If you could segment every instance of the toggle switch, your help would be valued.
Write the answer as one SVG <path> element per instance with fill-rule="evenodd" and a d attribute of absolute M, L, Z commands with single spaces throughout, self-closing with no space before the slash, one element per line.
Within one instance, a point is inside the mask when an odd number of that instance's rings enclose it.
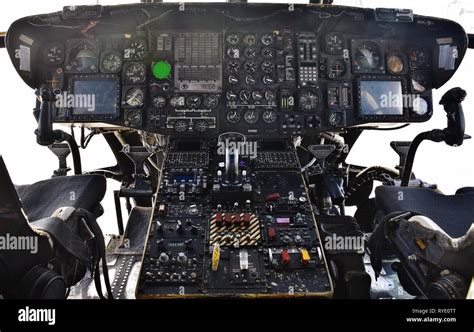
<path fill-rule="evenodd" d="M 220 258 L 220 246 L 217 244 L 216 243 L 213 247 L 212 258 L 212 271 L 217 271 L 218 269 L 219 262 Z"/>
<path fill-rule="evenodd" d="M 310 260 L 310 256 L 308 250 L 303 248 L 302 250 L 301 248 L 301 260 L 303 265 L 307 265 L 308 264 Z"/>
<path fill-rule="evenodd" d="M 247 271 L 249 267 L 248 255 L 248 251 L 244 249 L 240 250 L 239 252 L 240 270 L 243 271 Z"/>
<path fill-rule="evenodd" d="M 221 226 L 223 222 L 223 216 L 221 212 L 217 212 L 216 215 L 216 224 L 217 226 Z"/>
<path fill-rule="evenodd" d="M 275 228 L 273 227 L 269 227 L 267 231 L 269 241 L 275 241 L 277 234 L 277 232 Z"/>
<path fill-rule="evenodd" d="M 281 251 L 281 260 L 284 265 L 289 265 L 291 260 L 290 257 L 288 250 L 285 249 Z"/>
<path fill-rule="evenodd" d="M 251 220 L 251 216 L 250 213 L 244 213 L 244 223 L 247 227 L 249 225 Z"/>

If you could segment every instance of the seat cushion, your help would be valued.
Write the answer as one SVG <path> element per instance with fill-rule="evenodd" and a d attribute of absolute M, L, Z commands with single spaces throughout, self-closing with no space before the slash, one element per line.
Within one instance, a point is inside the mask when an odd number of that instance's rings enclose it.
<path fill-rule="evenodd" d="M 375 191 L 376 204 L 379 214 L 386 215 L 393 212 L 402 211 L 411 211 L 425 216 L 431 219 L 452 238 L 457 238 L 465 235 L 474 221 L 474 193 L 466 193 L 459 195 L 445 195 L 429 188 L 407 187 L 378 186 Z"/>
<path fill-rule="evenodd" d="M 17 193 L 30 222 L 51 216 L 59 207 L 68 207 L 81 208 L 93 212 L 97 208 L 104 196 L 106 191 L 106 178 L 100 175 L 78 175 L 76 176 L 69 176 L 57 177 L 39 182 L 29 185 L 22 185 L 16 186 Z"/>

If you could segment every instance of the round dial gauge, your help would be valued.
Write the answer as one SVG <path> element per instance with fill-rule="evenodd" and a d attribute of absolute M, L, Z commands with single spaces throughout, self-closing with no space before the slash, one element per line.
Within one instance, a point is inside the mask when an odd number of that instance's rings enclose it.
<path fill-rule="evenodd" d="M 257 122 L 259 118 L 258 112 L 254 110 L 249 110 L 245 112 L 244 117 L 245 122 L 250 123 L 248 124 L 253 124 L 257 123 Z"/>
<path fill-rule="evenodd" d="M 226 40 L 230 45 L 235 45 L 239 43 L 240 39 L 237 33 L 231 33 L 227 35 Z"/>
<path fill-rule="evenodd" d="M 142 122 L 142 112 L 139 110 L 131 110 L 127 112 L 125 118 L 127 124 L 133 126 L 141 126 Z"/>
<path fill-rule="evenodd" d="M 241 90 L 239 94 L 239 96 L 240 100 L 245 101 L 249 101 L 251 97 L 251 93 L 247 90 Z"/>
<path fill-rule="evenodd" d="M 155 96 L 152 101 L 153 106 L 157 108 L 162 108 L 166 106 L 167 102 L 166 98 L 163 96 L 157 95 L 159 96 Z"/>
<path fill-rule="evenodd" d="M 370 72 L 375 70 L 380 67 L 380 54 L 378 48 L 374 43 L 370 42 L 363 42 L 358 45 L 355 51 L 354 60 L 353 58 L 354 64 L 354 70 L 357 72 Z"/>
<path fill-rule="evenodd" d="M 254 43 L 255 45 L 256 40 L 256 36 L 253 34 L 248 34 L 244 36 L 244 43 L 249 46 L 253 45 Z"/>
<path fill-rule="evenodd" d="M 261 40 L 262 44 L 267 45 L 267 46 L 273 43 L 273 35 L 270 33 L 266 33 L 262 35 Z"/>
<path fill-rule="evenodd" d="M 413 109 L 412 107 L 413 113 L 415 113 L 417 115 L 422 116 L 426 115 L 429 111 L 429 107 L 428 103 L 424 98 L 418 97 L 413 101 Z"/>
<path fill-rule="evenodd" d="M 215 95 L 208 95 L 204 100 L 204 104 L 206 108 L 214 109 L 218 106 L 219 100 L 217 96 Z"/>
<path fill-rule="evenodd" d="M 202 102 L 201 98 L 199 96 L 195 95 L 191 96 L 188 96 L 186 99 L 186 106 L 192 109 L 196 109 L 200 107 Z"/>
<path fill-rule="evenodd" d="M 423 50 L 419 49 L 415 49 L 417 50 L 411 50 L 409 54 L 410 54 L 410 67 L 413 68 L 420 68 L 429 67 L 429 56 L 427 52 Z"/>
<path fill-rule="evenodd" d="M 173 96 L 170 101 L 170 105 L 174 108 L 180 108 L 185 106 L 185 97 L 183 96 Z"/>
<path fill-rule="evenodd" d="M 263 48 L 261 53 L 262 57 L 266 59 L 270 59 L 274 58 L 275 54 L 275 53 L 274 49 L 266 47 L 267 48 Z"/>
<path fill-rule="evenodd" d="M 70 52 L 69 63 L 66 69 L 79 72 L 97 72 L 97 63 L 98 61 L 96 48 L 94 44 L 90 42 L 84 42 L 84 43 L 74 46 Z"/>
<path fill-rule="evenodd" d="M 266 85 L 270 85 L 274 83 L 274 81 L 273 77 L 269 75 L 265 75 L 262 79 L 262 82 Z"/>
<path fill-rule="evenodd" d="M 232 59 L 239 59 L 240 57 L 240 50 L 237 48 L 228 48 L 226 51 L 227 56 Z"/>
<path fill-rule="evenodd" d="M 116 52 L 107 52 L 103 57 L 102 59 L 101 66 L 103 72 L 110 73 L 115 73 L 119 72 L 122 66 L 122 59 L 120 54 Z"/>
<path fill-rule="evenodd" d="M 231 61 L 227 64 L 227 68 L 229 72 L 234 73 L 238 72 L 240 68 L 240 63 L 237 61 Z"/>
<path fill-rule="evenodd" d="M 174 123 L 173 127 L 175 131 L 179 133 L 183 133 L 187 131 L 188 129 L 188 122 L 184 120 L 178 120 Z"/>
<path fill-rule="evenodd" d="M 272 101 L 276 99 L 276 96 L 274 92 L 270 90 L 269 90 L 265 92 L 265 99 L 269 101 Z"/>
<path fill-rule="evenodd" d="M 237 98 L 238 97 L 236 92 L 231 90 L 228 90 L 226 94 L 226 97 L 228 101 L 235 101 Z"/>
<path fill-rule="evenodd" d="M 412 73 L 412 78 L 411 80 L 413 89 L 418 92 L 424 92 L 427 90 L 431 89 L 432 86 L 430 77 L 427 72 L 421 71 L 415 71 L 413 72 Z"/>
<path fill-rule="evenodd" d="M 268 74 L 273 72 L 275 67 L 275 65 L 272 61 L 266 60 L 262 62 L 261 67 L 261 68 L 263 72 Z"/>
<path fill-rule="evenodd" d="M 338 54 L 342 53 L 343 49 L 343 39 L 341 35 L 336 33 L 331 33 L 326 35 L 325 40 L 325 44 L 326 52 L 332 54 Z"/>
<path fill-rule="evenodd" d="M 254 90 L 252 93 L 252 99 L 257 100 L 255 101 L 259 101 L 263 99 L 263 95 L 261 91 L 257 90 Z"/>
<path fill-rule="evenodd" d="M 263 112 L 262 117 L 262 118 L 264 122 L 269 124 L 275 122 L 277 116 L 275 112 L 272 110 L 267 110 Z"/>
<path fill-rule="evenodd" d="M 228 78 L 228 80 L 229 84 L 234 85 L 238 84 L 239 82 L 239 78 L 235 75 L 230 75 Z"/>
<path fill-rule="evenodd" d="M 245 78 L 245 81 L 247 85 L 252 85 L 256 84 L 256 79 L 255 77 L 251 75 L 247 75 Z"/>
<path fill-rule="evenodd" d="M 246 61 L 244 65 L 245 71 L 249 73 L 254 73 L 257 69 L 257 63 L 253 61 Z"/>
<path fill-rule="evenodd" d="M 195 132 L 202 133 L 206 132 L 208 130 L 209 126 L 208 122 L 204 120 L 197 120 L 194 125 L 193 128 Z"/>
<path fill-rule="evenodd" d="M 238 123 L 241 120 L 241 116 L 239 112 L 235 110 L 233 110 L 228 112 L 226 117 L 228 122 L 234 124 Z"/>
<path fill-rule="evenodd" d="M 390 73 L 394 74 L 398 74 L 402 72 L 403 71 L 405 66 L 403 61 L 401 57 L 397 55 L 391 55 L 387 57 L 387 67 Z"/>
<path fill-rule="evenodd" d="M 130 63 L 125 66 L 124 73 L 124 83 L 131 84 L 137 84 L 142 83 L 145 81 L 145 77 L 146 69 L 144 64 L 142 63 Z"/>
<path fill-rule="evenodd" d="M 46 46 L 43 53 L 44 57 L 44 63 L 48 65 L 59 65 L 63 63 L 64 59 L 64 48 L 63 44 L 57 43 L 51 43 L 47 45 Z"/>
<path fill-rule="evenodd" d="M 125 98 L 125 102 L 128 106 L 135 107 L 139 107 L 143 105 L 144 99 L 144 93 L 142 89 L 138 88 L 130 88 L 126 93 Z"/>
<path fill-rule="evenodd" d="M 329 116 L 329 124 L 334 127 L 336 127 L 340 126 L 343 122 L 344 119 L 342 114 L 339 112 L 331 112 Z"/>
<path fill-rule="evenodd" d="M 342 77 L 345 73 L 345 65 L 343 61 L 339 60 L 336 60 L 332 62 L 328 68 L 328 77 L 332 79 Z"/>
<path fill-rule="evenodd" d="M 318 108 L 319 104 L 319 99 L 318 95 L 310 91 L 306 91 L 301 94 L 299 101 L 299 105 L 301 110 L 306 111 L 310 111 L 315 109 Z"/>
<path fill-rule="evenodd" d="M 251 59 L 255 58 L 257 53 L 256 49 L 252 47 L 250 47 L 244 50 L 244 54 L 246 58 Z"/>
<path fill-rule="evenodd" d="M 123 54 L 123 58 L 127 60 L 134 60 L 143 59 L 145 55 L 146 49 L 146 43 L 144 40 L 138 39 L 137 40 L 133 40 L 129 42 L 127 47 L 124 50 Z"/>

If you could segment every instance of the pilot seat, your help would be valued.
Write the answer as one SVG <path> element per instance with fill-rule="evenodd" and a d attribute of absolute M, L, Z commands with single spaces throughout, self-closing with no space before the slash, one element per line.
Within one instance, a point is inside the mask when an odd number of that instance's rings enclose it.
<path fill-rule="evenodd" d="M 375 197 L 377 210 L 376 219 L 377 226 L 369 241 L 369 246 L 372 264 L 376 273 L 380 273 L 382 258 L 388 256 L 387 249 L 397 256 L 400 262 L 393 266 L 397 272 L 402 285 L 411 295 L 419 295 L 429 298 L 441 299 L 450 298 L 465 298 L 470 283 L 474 273 L 474 191 L 470 188 L 464 188 L 457 191 L 455 195 L 445 195 L 436 190 L 422 187 L 410 187 L 380 186 L 375 189 Z"/>
<path fill-rule="evenodd" d="M 17 239 L 17 243 L 26 239 L 37 245 L 32 245 L 28 248 L 10 247 L 0 251 L 0 294 L 5 298 L 66 298 L 67 289 L 82 279 L 88 268 L 92 271 L 99 295 L 103 296 L 100 289 L 99 261 L 102 260 L 102 269 L 106 270 L 104 239 L 96 220 L 103 212 L 100 203 L 106 193 L 106 178 L 100 175 L 87 175 L 61 176 L 28 185 L 14 186 L 1 156 L 0 157 L 0 200 L 2 204 L 0 211 L 0 236 L 6 240 Z M 108 277 L 104 272 L 105 283 L 110 297 Z"/>

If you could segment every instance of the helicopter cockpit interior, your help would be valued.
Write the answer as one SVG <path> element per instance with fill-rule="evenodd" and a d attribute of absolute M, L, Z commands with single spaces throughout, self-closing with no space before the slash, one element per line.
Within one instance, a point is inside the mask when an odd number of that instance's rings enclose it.
<path fill-rule="evenodd" d="M 463 88 L 451 86 L 450 81 L 473 45 L 472 38 L 456 21 L 414 14 L 410 9 L 347 7 L 326 0 L 301 4 L 229 2 L 217 3 L 179 3 L 147 1 L 124 5 L 68 5 L 56 12 L 18 18 L 1 39 L 19 79 L 14 84 L 28 84 L 36 124 L 36 143 L 51 150 L 59 165 L 51 178 L 28 185 L 14 185 L 8 170 L 15 167 L 15 160 L 0 159 L 0 235 L 10 243 L 19 238 L 37 241 L 37 251 L 0 249 L 0 293 L 4 299 L 191 299 L 208 298 L 465 299 L 474 297 L 474 187 L 474 178 L 451 196 L 414 175 L 415 154 L 425 140 L 458 147 L 468 138 L 462 104 L 467 94 Z M 446 114 L 446 125 L 390 144 L 399 161 L 395 167 L 353 165 L 346 160 L 363 131 L 393 130 L 430 121 L 434 113 Z M 81 159 L 93 136 L 103 136 L 117 164 L 88 170 Z M 111 211 L 116 220 L 103 220 L 103 200 L 111 179 L 119 184 Z M 440 100 L 433 97 L 433 90 L 450 86 Z M 100 229 L 106 223 L 115 225 L 113 236 Z"/>

